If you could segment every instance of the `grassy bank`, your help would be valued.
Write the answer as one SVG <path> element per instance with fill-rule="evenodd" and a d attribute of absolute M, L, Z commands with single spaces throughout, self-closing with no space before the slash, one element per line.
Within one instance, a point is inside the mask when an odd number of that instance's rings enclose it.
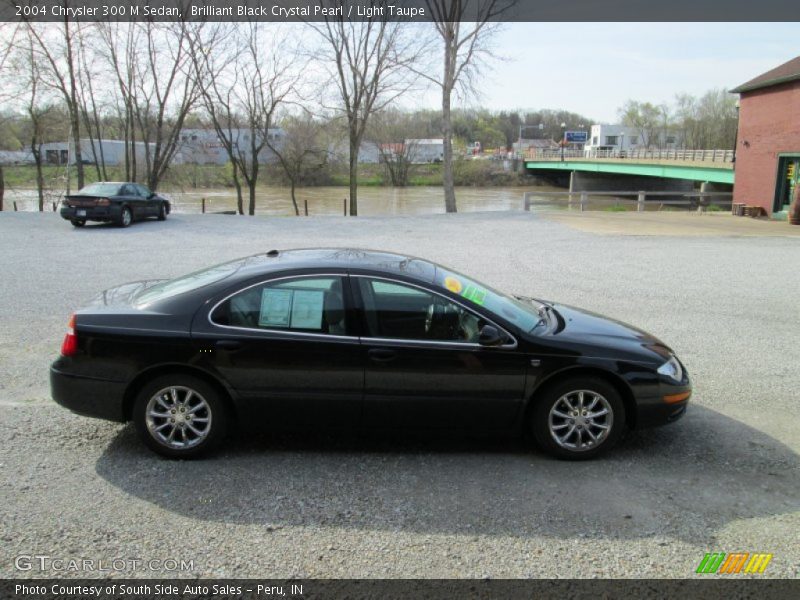
<path fill-rule="evenodd" d="M 230 165 L 173 165 L 162 180 L 161 187 L 166 191 L 233 187 Z M 503 162 L 483 160 L 478 161 L 464 160 L 456 162 L 454 172 L 455 185 L 460 186 L 512 186 L 526 184 L 525 175 L 503 170 Z M 300 184 L 304 186 L 349 186 L 349 174 L 346 165 L 332 165 L 318 171 Z M 34 166 L 4 166 L 5 184 L 8 189 L 36 189 L 36 170 Z M 408 186 L 442 186 L 442 168 L 440 164 L 413 165 L 409 174 Z M 390 180 L 385 166 L 376 164 L 365 164 L 359 166 L 359 186 L 391 186 Z M 45 188 L 51 190 L 63 190 L 66 186 L 66 168 L 47 165 L 44 169 Z M 266 165 L 259 180 L 264 185 L 288 185 L 281 169 L 274 165 Z M 121 181 L 126 179 L 124 167 L 107 167 L 105 181 Z M 84 170 L 86 183 L 91 183 L 102 179 L 93 165 L 87 165 Z M 74 166 L 71 173 L 72 186 L 77 185 Z"/>

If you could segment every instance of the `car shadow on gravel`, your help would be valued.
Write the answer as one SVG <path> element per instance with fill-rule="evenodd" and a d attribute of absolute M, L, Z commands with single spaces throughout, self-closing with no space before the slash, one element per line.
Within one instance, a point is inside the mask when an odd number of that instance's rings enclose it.
<path fill-rule="evenodd" d="M 398 437 L 389 438 L 304 435 L 255 438 L 242 436 L 232 439 L 222 451 L 204 460 L 172 461 L 159 458 L 144 448 L 130 425 L 123 428 L 96 463 L 96 473 L 122 491 L 176 513 L 202 520 L 263 525 L 268 531 L 285 526 L 331 526 L 451 534 L 572 537 L 602 539 L 668 536 L 694 542 L 711 541 L 719 530 L 734 520 L 771 516 L 800 511 L 800 459 L 789 447 L 745 424 L 695 404 L 683 420 L 665 428 L 632 433 L 613 452 L 598 460 L 569 463 L 548 458 L 520 441 Z"/>

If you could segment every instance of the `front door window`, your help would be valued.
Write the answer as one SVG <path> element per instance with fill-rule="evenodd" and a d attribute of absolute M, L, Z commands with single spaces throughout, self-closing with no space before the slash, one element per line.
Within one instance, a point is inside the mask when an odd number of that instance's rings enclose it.
<path fill-rule="evenodd" d="M 371 338 L 422 340 L 445 342 L 478 343 L 480 328 L 485 324 L 485 320 L 462 306 L 439 295 L 420 288 L 396 282 L 367 278 L 358 278 L 369 334 Z"/>

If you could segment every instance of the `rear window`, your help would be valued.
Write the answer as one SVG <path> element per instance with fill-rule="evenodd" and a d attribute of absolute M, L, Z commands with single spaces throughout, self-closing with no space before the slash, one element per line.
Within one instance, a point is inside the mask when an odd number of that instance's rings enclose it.
<path fill-rule="evenodd" d="M 237 260 L 217 265 L 157 284 L 139 293 L 134 300 L 134 305 L 139 307 L 145 305 L 191 291 L 225 279 L 235 273 L 247 263 L 248 259 L 237 259 Z"/>
<path fill-rule="evenodd" d="M 100 183 L 93 183 L 81 189 L 78 193 L 78 195 L 94 196 L 112 196 L 117 195 L 120 188 L 120 184 Z"/>

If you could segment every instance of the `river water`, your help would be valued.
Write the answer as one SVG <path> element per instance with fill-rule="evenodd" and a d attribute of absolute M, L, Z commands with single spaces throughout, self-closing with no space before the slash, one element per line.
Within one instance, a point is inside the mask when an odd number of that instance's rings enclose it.
<path fill-rule="evenodd" d="M 444 196 L 442 187 L 415 186 L 403 188 L 381 187 L 359 187 L 358 211 L 361 216 L 435 214 L 444 212 Z M 459 212 L 522 210 L 523 193 L 541 191 L 564 191 L 562 187 L 521 187 L 468 187 L 456 188 L 457 205 Z M 202 198 L 206 198 L 206 213 L 236 210 L 236 194 L 234 189 L 219 188 L 214 189 L 182 190 L 164 190 L 164 194 L 172 201 L 173 212 L 182 213 L 201 213 Z M 343 199 L 349 196 L 349 189 L 345 187 L 309 187 L 296 189 L 296 195 L 301 214 L 307 200 L 309 216 L 343 215 Z M 267 215 L 294 215 L 289 188 L 279 187 L 258 188 L 255 213 Z M 37 210 L 35 190 L 7 190 L 5 200 L 6 210 L 13 210 L 13 201 L 17 202 L 18 210 Z M 57 195 L 47 195 L 45 210 L 51 210 L 53 201 L 58 201 Z M 245 213 L 247 210 L 247 199 L 245 190 Z"/>

